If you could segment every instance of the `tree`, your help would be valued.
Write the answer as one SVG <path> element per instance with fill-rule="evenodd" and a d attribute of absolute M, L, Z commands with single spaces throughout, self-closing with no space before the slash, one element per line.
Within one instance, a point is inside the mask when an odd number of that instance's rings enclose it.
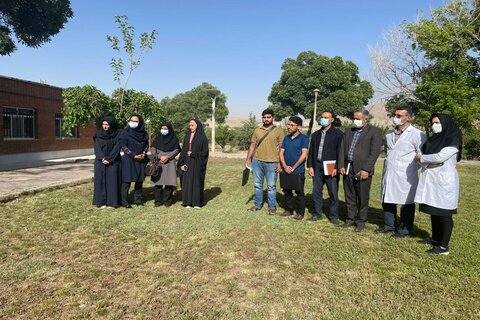
<path fill-rule="evenodd" d="M 202 83 L 202 84 L 186 92 L 178 94 L 170 100 L 166 102 L 166 118 L 171 121 L 176 131 L 177 130 L 182 130 L 187 127 L 187 123 L 189 119 L 194 118 L 204 122 L 212 116 L 211 99 L 208 95 L 206 89 L 216 88 L 208 83 Z M 221 93 L 216 99 L 215 118 L 217 123 L 223 124 L 228 114 L 228 109 L 226 105 L 226 99 L 225 95 Z"/>
<path fill-rule="evenodd" d="M 345 61 L 340 57 L 330 58 L 310 51 L 300 53 L 296 59 L 287 58 L 282 66 L 282 74 L 279 80 L 273 84 L 269 98 L 276 115 L 276 119 L 298 114 L 302 115 L 308 118 L 313 118 L 314 100 L 314 89 L 320 89 L 317 102 L 317 114 L 321 114 L 321 110 L 331 110 L 337 115 L 349 116 L 354 110 L 367 104 L 368 100 L 373 96 L 373 89 L 369 82 L 360 80 L 358 73 L 358 68 L 353 62 Z"/>
<path fill-rule="evenodd" d="M 479 28 L 479 20 L 478 1 L 467 1 L 461 0 L 448 2 L 445 6 L 432 11 L 430 19 L 423 18 L 418 21 L 407 26 L 407 30 L 411 36 L 415 38 L 416 42 L 425 55 L 432 63 L 421 71 L 421 81 L 417 86 L 415 93 L 426 104 L 419 112 L 420 121 L 427 127 L 430 114 L 434 112 L 445 112 L 450 114 L 455 120 L 459 126 L 466 130 L 471 130 L 474 122 L 480 115 L 480 88 L 479 84 L 480 70 L 478 44 Z"/>
<path fill-rule="evenodd" d="M 85 127 L 95 118 L 97 121 L 97 126 L 99 125 L 98 118 L 104 115 L 113 114 L 114 104 L 110 97 L 109 97 L 95 87 L 90 85 L 65 88 L 62 92 L 64 105 L 62 111 L 64 118 L 64 128 L 66 132 L 70 132 L 70 129 L 79 125 Z"/>
<path fill-rule="evenodd" d="M 407 24 L 403 23 L 386 31 L 382 36 L 382 41 L 376 47 L 369 47 L 370 56 L 375 84 L 376 92 L 384 95 L 387 99 L 387 106 L 390 110 L 399 105 L 406 106 L 410 106 L 417 112 L 419 104 L 425 104 L 415 95 L 415 90 L 421 79 L 420 73 L 429 63 L 424 54 L 416 44 L 416 41 L 406 32 Z"/>
<path fill-rule="evenodd" d="M 120 89 L 120 93 L 116 98 L 118 102 L 119 110 L 118 114 L 123 114 L 124 98 L 124 94 L 126 91 L 129 80 L 134 70 L 138 68 L 145 57 L 146 52 L 152 49 L 158 35 L 158 31 L 155 29 L 149 33 L 145 32 L 141 34 L 139 39 L 140 41 L 139 50 L 137 53 L 137 46 L 134 41 L 135 35 L 135 30 L 133 26 L 128 23 L 128 17 L 124 15 L 120 16 L 115 16 L 115 22 L 120 30 L 122 39 L 121 42 L 118 36 L 107 36 L 107 41 L 110 42 L 112 48 L 119 53 L 119 58 L 112 58 L 110 65 L 113 67 L 114 79 L 118 84 Z M 121 52 L 121 47 L 125 51 Z"/>
<path fill-rule="evenodd" d="M 225 150 L 225 146 L 228 144 L 232 145 L 232 144 L 235 140 L 237 137 L 237 132 L 233 129 L 227 125 L 221 125 L 216 128 L 216 143 L 217 143 L 221 146 L 222 150 Z"/>
<path fill-rule="evenodd" d="M 242 122 L 242 126 L 241 127 L 237 129 L 238 134 L 237 135 L 238 146 L 240 150 L 247 150 L 249 147 L 251 143 L 251 138 L 255 129 L 258 127 L 258 123 L 255 116 L 250 113 L 249 115 L 249 119 L 246 121 Z"/>
<path fill-rule="evenodd" d="M 70 6 L 70 0 L 44 0 L 40 1 L 34 0 L 5 0 L 0 2 L 0 56 L 9 55 L 16 50 L 16 46 L 12 37 L 12 31 L 19 42 L 29 47 L 36 48 L 47 42 L 62 29 L 69 18 L 73 17 L 73 12 Z"/>

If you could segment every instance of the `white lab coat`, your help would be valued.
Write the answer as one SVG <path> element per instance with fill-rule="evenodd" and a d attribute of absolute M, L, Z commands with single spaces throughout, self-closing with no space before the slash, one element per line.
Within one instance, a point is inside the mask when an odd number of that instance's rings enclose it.
<path fill-rule="evenodd" d="M 443 148 L 440 152 L 435 154 L 422 155 L 421 160 L 422 169 L 418 186 L 415 198 L 415 202 L 429 205 L 434 207 L 451 210 L 457 208 L 459 192 L 459 177 L 456 168 L 458 148 L 452 146 Z M 443 162 L 443 165 L 435 168 L 428 168 L 427 164 L 438 164 Z"/>
<path fill-rule="evenodd" d="M 421 147 L 427 138 L 424 132 L 410 125 L 404 131 L 399 137 L 395 144 L 393 141 L 394 133 L 394 129 L 390 130 L 386 135 L 385 148 L 385 157 L 382 177 L 381 190 L 381 200 L 386 203 L 403 204 L 409 204 L 414 202 L 416 190 L 418 182 L 418 172 L 419 166 L 415 159 L 416 154 L 421 152 Z"/>

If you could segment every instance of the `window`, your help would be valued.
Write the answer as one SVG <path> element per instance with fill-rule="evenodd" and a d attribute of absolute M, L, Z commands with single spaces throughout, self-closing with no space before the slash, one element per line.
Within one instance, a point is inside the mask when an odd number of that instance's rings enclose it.
<path fill-rule="evenodd" d="M 63 118 L 63 114 L 61 113 L 56 113 L 55 116 L 55 134 L 56 138 L 77 138 L 79 137 L 78 132 L 78 128 L 76 127 L 72 128 L 69 135 L 67 133 L 63 128 L 64 121 Z"/>
<path fill-rule="evenodd" d="M 23 139 L 32 139 L 36 138 L 36 110 L 34 109 L 12 108 L 8 107 L 3 109 L 3 134 L 4 138 Z"/>

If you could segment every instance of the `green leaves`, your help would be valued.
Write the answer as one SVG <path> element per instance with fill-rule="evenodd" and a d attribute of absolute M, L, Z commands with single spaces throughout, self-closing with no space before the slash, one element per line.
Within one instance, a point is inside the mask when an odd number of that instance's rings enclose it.
<path fill-rule="evenodd" d="M 178 94 L 170 100 L 166 100 L 167 107 L 166 108 L 167 117 L 172 123 L 176 131 L 177 130 L 182 130 L 187 128 L 187 122 L 192 118 L 196 118 L 202 122 L 204 122 L 212 116 L 212 100 L 207 93 L 207 89 L 216 88 L 208 83 L 202 83 L 202 84 L 186 92 Z M 225 95 L 221 93 L 216 100 L 215 116 L 216 122 L 220 124 L 224 122 L 228 114 L 228 109 L 226 105 L 226 99 Z"/>
<path fill-rule="evenodd" d="M 63 28 L 65 24 L 73 15 L 69 0 L 44 0 L 40 1 L 26 0 L 9 0 L 0 2 L 0 20 L 2 25 L 0 28 L 0 55 L 8 55 L 15 51 L 16 47 L 13 40 L 10 35 L 12 31 L 21 43 L 32 48 L 36 48 L 47 42 Z"/>
<path fill-rule="evenodd" d="M 415 39 L 419 47 L 432 62 L 421 71 L 421 81 L 415 89 L 415 93 L 424 104 L 419 112 L 419 121 L 428 127 L 428 120 L 431 113 L 436 112 L 448 113 L 453 117 L 459 126 L 466 130 L 472 130 L 472 125 L 480 116 L 480 102 L 478 98 L 480 94 L 479 81 L 480 67 L 478 56 L 472 55 L 473 52 L 478 52 L 479 26 L 479 12 L 472 7 L 475 4 L 470 1 L 453 1 L 433 11 L 430 19 L 423 18 L 416 22 L 408 25 L 406 29 L 410 36 Z"/>
<path fill-rule="evenodd" d="M 314 89 L 319 89 L 317 104 L 317 115 L 321 114 L 321 110 L 330 110 L 339 115 L 348 115 L 354 110 L 365 105 L 373 95 L 373 89 L 368 81 L 360 81 L 358 74 L 358 67 L 350 61 L 345 61 L 340 57 L 329 58 L 310 51 L 300 53 L 296 59 L 287 58 L 281 67 L 283 71 L 280 80 L 273 84 L 269 99 L 273 103 L 272 108 L 276 111 L 276 119 L 297 114 L 301 114 L 308 118 L 312 117 L 314 106 Z"/>

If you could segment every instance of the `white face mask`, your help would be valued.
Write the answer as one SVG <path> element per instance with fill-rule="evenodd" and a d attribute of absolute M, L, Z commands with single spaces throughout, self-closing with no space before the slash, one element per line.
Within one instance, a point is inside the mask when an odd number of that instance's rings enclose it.
<path fill-rule="evenodd" d="M 129 127 L 133 129 L 137 128 L 139 123 L 137 122 L 129 121 L 128 123 Z"/>
<path fill-rule="evenodd" d="M 402 118 L 400 118 L 394 117 L 393 120 L 393 122 L 395 126 L 399 126 L 403 125 L 404 121 L 403 123 Z"/>
<path fill-rule="evenodd" d="M 160 131 L 162 135 L 167 135 L 169 132 L 169 130 L 167 129 L 161 129 Z"/>
<path fill-rule="evenodd" d="M 433 123 L 431 127 L 434 134 L 442 132 L 442 127 L 441 123 Z"/>
<path fill-rule="evenodd" d="M 354 127 L 359 128 L 361 128 L 363 125 L 363 120 L 355 119 L 354 118 L 353 123 Z"/>
<path fill-rule="evenodd" d="M 325 127 L 329 125 L 329 119 L 325 118 L 322 117 L 319 122 L 319 124 L 323 127 Z"/>

